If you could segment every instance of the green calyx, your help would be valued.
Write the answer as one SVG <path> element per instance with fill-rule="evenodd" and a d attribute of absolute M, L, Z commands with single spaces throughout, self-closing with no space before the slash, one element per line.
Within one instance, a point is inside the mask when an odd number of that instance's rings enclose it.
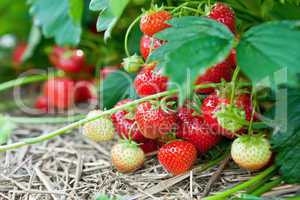
<path fill-rule="evenodd" d="M 259 133 L 254 135 L 252 134 L 242 135 L 237 138 L 241 141 L 240 142 L 248 146 L 261 146 L 268 145 L 269 147 L 269 143 L 266 138 L 265 140 L 265 135 L 263 133 Z"/>
<path fill-rule="evenodd" d="M 126 139 L 121 139 L 119 143 L 123 145 L 124 147 L 129 148 L 133 148 L 134 149 L 139 148 L 139 144 L 132 140 Z"/>
<path fill-rule="evenodd" d="M 134 73 L 138 71 L 139 71 L 139 70 L 142 66 L 144 63 L 144 62 L 141 56 L 139 56 L 136 54 L 135 54 L 131 56 L 124 59 L 123 60 L 123 64 L 122 62 L 124 70 L 130 73 Z"/>
<path fill-rule="evenodd" d="M 242 128 L 244 124 L 245 118 L 246 120 L 246 115 L 244 110 L 240 109 L 230 105 L 226 105 L 222 104 L 220 110 L 216 112 L 214 114 L 217 119 L 218 123 L 224 128 L 234 133 Z"/>

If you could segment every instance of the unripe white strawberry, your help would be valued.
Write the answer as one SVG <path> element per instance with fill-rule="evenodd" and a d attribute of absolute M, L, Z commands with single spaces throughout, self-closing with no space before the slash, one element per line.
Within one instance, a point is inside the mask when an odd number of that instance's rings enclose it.
<path fill-rule="evenodd" d="M 133 172 L 140 168 L 143 164 L 145 160 L 145 155 L 143 151 L 135 142 L 131 141 L 122 141 L 119 143 L 114 145 L 111 151 L 111 155 L 112 163 L 116 168 L 118 171 L 124 173 Z"/>
<path fill-rule="evenodd" d="M 231 155 L 233 159 L 240 167 L 248 170 L 253 171 L 259 170 L 266 166 L 269 162 L 272 154 L 271 150 L 271 147 L 268 140 L 264 138 L 264 136 L 260 134 L 256 135 L 243 135 L 234 140 L 232 144 L 231 151 Z"/>
<path fill-rule="evenodd" d="M 96 142 L 112 140 L 115 132 L 113 124 L 109 115 L 105 115 L 107 116 L 103 116 L 98 119 L 95 120 L 87 123 L 83 126 L 83 135 L 84 135 L 91 140 L 95 141 Z M 98 110 L 93 110 L 88 113 L 87 118 L 95 117 L 96 116 L 100 114 L 101 114 L 102 111 Z"/>

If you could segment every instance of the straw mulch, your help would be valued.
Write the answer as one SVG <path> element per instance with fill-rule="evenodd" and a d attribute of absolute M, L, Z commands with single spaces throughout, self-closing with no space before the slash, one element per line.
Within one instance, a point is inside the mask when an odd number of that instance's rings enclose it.
<path fill-rule="evenodd" d="M 117 172 L 110 164 L 110 149 L 113 142 L 105 143 L 95 143 L 88 140 L 83 137 L 78 130 L 73 130 L 70 134 L 64 135 L 43 143 L 25 147 L 4 153 L 0 153 L 0 199 L 7 199 L 12 200 L 16 199 L 33 200 L 52 199 L 56 200 L 69 199 L 95 199 L 95 195 L 99 193 L 104 193 L 114 196 L 121 196 L 125 199 L 200 199 L 211 177 L 216 173 L 218 166 L 200 173 L 191 172 L 181 176 L 176 177 L 172 177 L 164 171 L 158 162 L 155 155 L 149 156 L 143 168 L 134 173 L 125 175 Z M 217 191 L 221 191 L 243 181 L 247 180 L 253 175 L 246 171 L 239 169 L 230 161 L 222 172 L 220 178 L 212 184 L 210 194 Z M 23 138 L 36 136 L 54 130 L 64 125 L 22 125 L 17 128 L 10 142 L 19 140 Z M 274 189 L 265 195 L 274 196 L 290 195 L 300 190 L 299 186 L 285 185 Z M 205 162 L 200 158 L 197 163 Z"/>

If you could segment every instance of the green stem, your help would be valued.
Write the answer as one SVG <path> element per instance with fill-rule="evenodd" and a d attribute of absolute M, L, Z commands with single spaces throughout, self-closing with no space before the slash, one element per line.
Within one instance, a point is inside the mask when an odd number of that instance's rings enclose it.
<path fill-rule="evenodd" d="M 300 195 L 292 197 L 285 198 L 287 199 L 285 200 L 300 200 Z"/>
<path fill-rule="evenodd" d="M 219 163 L 226 158 L 229 153 L 229 151 L 226 151 L 223 155 L 218 158 L 215 159 L 210 161 L 207 163 L 194 168 L 194 169 L 196 173 L 199 172 L 203 171 L 214 166 Z"/>
<path fill-rule="evenodd" d="M 258 188 L 258 189 L 251 193 L 252 195 L 259 196 L 266 192 L 270 191 L 273 188 L 279 185 L 280 183 L 281 185 L 282 179 L 279 177 L 277 177 L 277 178 L 265 184 L 261 187 Z"/>
<path fill-rule="evenodd" d="M 241 190 L 243 190 L 255 184 L 263 179 L 271 173 L 276 170 L 277 167 L 276 166 L 272 166 L 262 172 L 258 175 L 247 181 L 234 187 L 223 192 L 216 193 L 215 195 L 204 198 L 201 200 L 223 200 L 228 197 Z"/>
<path fill-rule="evenodd" d="M 230 101 L 230 105 L 233 105 L 234 98 L 235 94 L 236 82 L 239 71 L 239 67 L 237 66 L 234 72 L 231 83 L 232 84 L 232 88 Z"/>
<path fill-rule="evenodd" d="M 13 87 L 30 83 L 35 82 L 46 80 L 47 80 L 50 75 L 48 74 L 38 74 L 40 75 L 35 75 L 19 78 L 9 81 L 5 82 L 1 84 L 0 85 L 0 91 L 3 91 L 12 87 Z"/>
<path fill-rule="evenodd" d="M 137 17 L 129 26 L 126 32 L 124 42 L 124 46 L 125 52 L 128 57 L 130 56 L 130 53 L 128 49 L 128 41 L 129 35 L 132 29 L 137 22 L 141 19 L 142 15 L 141 15 Z"/>
<path fill-rule="evenodd" d="M 57 117 L 32 117 L 34 118 L 26 117 L 14 117 L 10 116 L 9 118 L 12 122 L 16 123 L 25 124 L 54 124 L 65 123 L 69 123 L 77 121 L 82 119 L 86 116 L 84 115 L 73 115 L 75 116 Z"/>
<path fill-rule="evenodd" d="M 275 172 L 271 173 L 266 177 L 259 182 L 252 186 L 248 188 L 245 192 L 245 193 L 250 194 L 255 191 L 259 188 L 261 187 L 273 177 L 274 177 L 274 175 L 278 172 L 274 171 Z"/>

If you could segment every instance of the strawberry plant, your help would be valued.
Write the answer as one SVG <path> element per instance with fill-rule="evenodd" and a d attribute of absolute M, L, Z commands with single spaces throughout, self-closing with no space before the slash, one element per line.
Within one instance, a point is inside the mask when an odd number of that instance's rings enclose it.
<path fill-rule="evenodd" d="M 25 85 L 30 86 L 39 81 L 45 81 L 42 88 L 36 84 L 39 92 L 31 103 L 39 115 L 56 115 L 45 117 L 0 116 L 0 153 L 25 146 L 40 143 L 62 135 L 73 133 L 72 129 L 81 128 L 84 142 L 90 145 L 87 149 L 95 149 L 110 158 L 103 161 L 107 166 L 98 168 L 107 170 L 103 174 L 115 175 L 112 190 L 103 189 L 112 193 L 111 198 L 115 197 L 115 189 L 127 193 L 118 187 L 119 181 L 129 182 L 136 173 L 143 178 L 133 179 L 137 182 L 146 177 L 145 173 L 162 173 L 158 179 L 167 179 L 156 185 L 151 183 L 143 184 L 141 188 L 134 183 L 129 185 L 150 197 L 190 177 L 190 199 L 197 197 L 208 200 L 234 198 L 255 199 L 276 187 L 285 184 L 299 184 L 300 176 L 300 125 L 299 67 L 300 53 L 300 2 L 296 0 L 279 1 L 239 0 L 208 1 L 204 0 L 161 1 L 127 0 L 93 0 L 89 1 L 75 0 L 28 0 L 29 11 L 24 14 L 25 4 L 13 4 L 7 10 L 14 9 L 32 19 L 31 28 L 20 33 L 11 35 L 10 31 L 22 29 L 8 26 L 0 32 L 9 37 L 0 35 L 0 64 L 4 66 L 2 70 L 14 77 L 30 69 L 45 69 L 50 65 L 51 74 L 27 75 L 5 82 L 6 76 L 0 78 L 0 92 L 14 87 L 16 96 L 17 86 Z M 248 171 L 252 177 L 248 180 L 207 197 L 212 186 L 221 177 L 225 166 L 234 171 L 238 168 Z M 11 134 L 19 124 L 65 123 L 69 124 L 51 132 L 17 141 Z M 206 188 L 193 190 L 194 175 L 211 168 L 212 175 L 196 176 L 209 178 Z M 90 173 L 92 164 L 83 165 L 79 157 L 76 169 L 76 181 L 71 187 L 75 190 L 82 174 Z M 75 112 L 83 108 L 89 114 L 72 116 L 68 119 L 57 115 Z M 126 198 L 140 199 L 139 195 Z M 47 182 L 46 189 L 52 190 Z M 14 16 L 6 15 L 8 20 Z M 105 195 L 97 198 L 109 198 Z M 0 2 L 0 9 L 5 7 Z M 106 151 L 108 145 L 111 151 Z"/>

